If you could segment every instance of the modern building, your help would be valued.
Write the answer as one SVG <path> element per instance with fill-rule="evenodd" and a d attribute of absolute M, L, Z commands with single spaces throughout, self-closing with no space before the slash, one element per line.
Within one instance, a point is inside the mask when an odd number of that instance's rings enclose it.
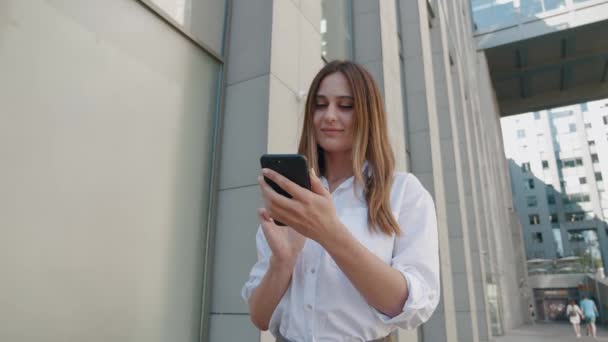
<path fill-rule="evenodd" d="M 521 222 L 528 259 L 553 259 L 576 256 L 581 258 L 588 271 L 605 265 L 608 257 L 608 197 L 604 180 L 608 175 L 608 99 L 577 105 L 507 117 L 501 120 L 506 155 L 509 159 L 514 203 Z"/>
<path fill-rule="evenodd" d="M 533 294 L 536 319 L 545 321 L 558 320 L 567 321 L 566 308 L 569 299 L 601 293 L 597 286 L 589 287 L 590 275 L 595 274 L 601 279 L 608 254 L 608 201 L 603 180 L 607 172 L 608 142 L 608 99 L 508 117 L 501 119 L 506 156 L 509 160 L 514 204 L 522 226 L 530 277 L 529 284 Z"/>
<path fill-rule="evenodd" d="M 527 320 L 529 299 L 521 226 L 513 209 L 508 164 L 504 156 L 499 117 L 544 103 L 526 91 L 521 98 L 503 91 L 513 79 L 533 77 L 538 64 L 520 64 L 517 71 L 497 57 L 520 50 L 509 43 L 483 47 L 470 1 L 404 0 L 179 0 L 34 1 L 2 0 L 0 4 L 0 230 L 0 266 L 3 276 L 0 297 L 0 340 L 177 341 L 272 341 L 253 326 L 239 292 L 256 257 L 254 239 L 257 224 L 259 157 L 262 153 L 295 152 L 306 91 L 314 75 L 328 59 L 349 58 L 371 70 L 384 95 L 398 170 L 414 173 L 435 198 L 438 216 L 442 273 L 442 301 L 430 321 L 414 331 L 398 331 L 399 341 L 488 341 Z M 593 85 L 572 81 L 568 99 L 581 102 L 579 86 L 591 86 L 598 95 L 606 90 L 600 75 Z M 566 69 L 575 57 L 566 54 Z M 562 27 L 554 33 L 574 32 Z"/>

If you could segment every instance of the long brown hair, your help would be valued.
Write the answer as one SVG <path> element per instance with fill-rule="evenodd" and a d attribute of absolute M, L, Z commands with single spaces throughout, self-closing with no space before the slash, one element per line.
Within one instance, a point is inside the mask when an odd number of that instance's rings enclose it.
<path fill-rule="evenodd" d="M 354 139 L 352 152 L 353 170 L 356 185 L 363 186 L 365 197 L 368 207 L 368 221 L 372 231 L 380 231 L 388 235 L 394 234 L 399 235 L 401 231 L 398 225 L 390 207 L 390 193 L 393 180 L 395 163 L 393 152 L 389 141 L 386 116 L 382 99 L 380 92 L 370 73 L 361 66 L 353 62 L 347 61 L 332 61 L 323 67 L 313 80 L 308 93 L 305 109 L 303 127 L 299 145 L 299 153 L 306 156 L 310 165 L 318 175 L 323 175 L 325 170 L 323 151 L 316 141 L 313 123 L 313 117 L 315 110 L 315 100 L 320 84 L 326 76 L 338 72 L 342 73 L 348 81 L 352 92 L 354 103 Z M 362 170 L 365 161 L 368 161 L 369 175 L 363 175 Z"/>

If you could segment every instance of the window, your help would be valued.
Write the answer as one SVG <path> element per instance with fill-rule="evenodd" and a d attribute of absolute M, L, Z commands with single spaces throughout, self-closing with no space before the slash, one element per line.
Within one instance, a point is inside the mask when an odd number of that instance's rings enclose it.
<path fill-rule="evenodd" d="M 560 160 L 558 160 L 558 166 L 562 167 L 563 168 L 567 168 L 579 166 L 582 166 L 583 164 L 582 158 L 578 157 L 579 158 L 572 158 Z"/>
<path fill-rule="evenodd" d="M 594 140 L 590 140 L 589 142 L 588 140 L 588 145 L 591 146 L 595 146 L 595 141 Z"/>
<path fill-rule="evenodd" d="M 608 115 L 604 116 L 603 117 L 603 121 L 604 125 L 608 125 Z"/>
<path fill-rule="evenodd" d="M 536 233 L 532 233 L 532 241 L 534 241 L 536 243 L 542 243 L 543 241 L 542 233 L 540 232 L 534 232 Z"/>
<path fill-rule="evenodd" d="M 534 118 L 535 120 L 539 120 L 540 118 L 540 113 L 538 112 L 534 112 Z"/>
<path fill-rule="evenodd" d="M 523 172 L 530 172 L 531 169 L 530 164 L 529 162 L 525 162 L 527 163 L 522 163 L 521 167 Z"/>
<path fill-rule="evenodd" d="M 547 201 L 549 205 L 555 205 L 555 195 L 551 194 L 547 196 Z"/>
<path fill-rule="evenodd" d="M 557 250 L 556 256 L 559 258 L 563 257 L 564 253 L 563 243 L 562 238 L 561 229 L 559 228 L 553 228 L 552 231 L 555 244 L 556 244 Z"/>
<path fill-rule="evenodd" d="M 534 179 L 528 179 L 527 181 L 528 189 L 534 189 L 535 187 Z"/>
<path fill-rule="evenodd" d="M 586 178 L 587 177 L 580 177 L 579 179 L 579 183 L 581 184 L 585 184 L 587 183 Z"/>
<path fill-rule="evenodd" d="M 585 212 L 580 211 L 578 212 L 569 212 L 565 213 L 565 221 L 570 222 L 583 221 L 585 218 Z"/>
<path fill-rule="evenodd" d="M 532 214 L 530 215 L 529 216 L 529 221 L 530 225 L 536 225 L 540 224 L 539 214 Z"/>
<path fill-rule="evenodd" d="M 549 165 L 547 160 L 542 160 L 542 165 L 543 169 L 545 169 L 549 168 Z"/>
<path fill-rule="evenodd" d="M 590 123 L 585 123 L 585 128 L 589 129 L 592 128 L 592 124 Z"/>
<path fill-rule="evenodd" d="M 576 132 L 576 124 L 574 123 L 570 123 L 569 126 L 569 131 L 570 133 L 575 132 Z"/>
<path fill-rule="evenodd" d="M 322 12 L 322 16 L 320 25 L 321 41 L 321 54 L 324 59 L 328 61 L 339 59 L 352 59 L 352 48 L 353 44 L 352 25 L 352 0 L 321 0 Z"/>
<path fill-rule="evenodd" d="M 552 213 L 551 215 L 550 213 L 550 222 L 553 223 L 558 223 L 558 215 L 556 213 Z"/>
<path fill-rule="evenodd" d="M 582 103 L 580 104 L 581 108 L 581 111 L 585 112 L 589 110 L 588 109 L 587 103 Z"/>
<path fill-rule="evenodd" d="M 597 181 L 601 181 L 603 180 L 602 173 L 600 172 L 595 172 L 595 180 Z"/>
<path fill-rule="evenodd" d="M 551 112 L 552 117 L 555 118 L 561 118 L 571 116 L 573 113 L 573 111 L 564 111 L 560 112 Z"/>
<path fill-rule="evenodd" d="M 536 196 L 527 196 L 527 206 L 530 207 L 536 207 L 537 205 L 537 200 Z"/>
<path fill-rule="evenodd" d="M 560 180 L 560 185 L 562 192 L 564 192 L 566 188 L 566 181 L 562 180 L 561 182 Z"/>
<path fill-rule="evenodd" d="M 598 154 L 594 153 L 590 155 L 592 156 L 591 157 L 592 163 L 599 163 L 599 159 Z"/>
<path fill-rule="evenodd" d="M 585 241 L 584 234 L 583 236 L 582 232 L 576 231 L 569 231 L 568 234 L 568 240 L 571 242 L 583 242 Z"/>
<path fill-rule="evenodd" d="M 518 139 L 522 139 L 526 137 L 525 131 L 524 129 L 521 129 L 517 130 L 517 137 Z"/>
<path fill-rule="evenodd" d="M 576 194 L 566 194 L 562 195 L 562 200 L 563 204 L 574 204 L 584 202 L 588 202 L 590 201 L 590 197 L 588 193 L 578 193 Z"/>

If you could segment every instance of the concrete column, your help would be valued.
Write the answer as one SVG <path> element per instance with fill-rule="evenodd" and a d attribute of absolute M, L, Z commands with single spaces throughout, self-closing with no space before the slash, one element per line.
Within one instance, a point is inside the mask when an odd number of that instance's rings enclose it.
<path fill-rule="evenodd" d="M 475 150 L 475 142 L 472 135 L 472 125 L 470 117 L 471 110 L 469 101 L 466 90 L 466 75 L 464 72 L 463 61 L 457 59 L 453 68 L 459 85 L 457 88 L 461 92 L 459 98 L 462 107 L 461 118 L 459 121 L 459 132 L 462 138 L 465 155 L 465 160 L 463 164 L 463 173 L 468 176 L 463 177 L 465 187 L 465 197 L 467 204 L 467 217 L 471 219 L 471 227 L 474 233 L 470 235 L 471 256 L 474 287 L 477 294 L 476 306 L 478 325 L 478 335 L 480 341 L 489 341 L 491 335 L 489 325 L 490 320 L 487 308 L 488 306 L 485 282 L 487 265 L 485 261 L 487 257 L 484 253 L 486 250 L 484 242 L 483 226 L 481 214 L 482 210 L 481 208 L 480 187 L 478 183 L 479 176 L 479 169 L 477 165 L 477 158 L 478 154 Z"/>
<path fill-rule="evenodd" d="M 433 195 L 436 203 L 439 229 L 440 259 L 442 270 L 442 299 L 437 310 L 431 319 L 422 328 L 424 341 L 458 341 L 455 313 L 452 268 L 450 258 L 450 243 L 447 216 L 446 198 L 444 187 L 443 166 L 441 148 L 440 119 L 437 112 L 431 42 L 428 19 L 429 15 L 426 0 L 409 1 L 401 0 L 400 5 L 406 85 L 406 97 L 408 121 L 408 135 L 412 160 L 411 171 L 420 179 L 423 184 Z"/>
<path fill-rule="evenodd" d="M 435 10 L 436 16 L 431 29 L 431 40 L 432 40 L 438 115 L 440 119 L 440 128 L 442 156 L 444 162 L 444 181 L 446 189 L 446 196 L 452 266 L 452 270 L 457 328 L 459 341 L 479 341 L 475 288 L 473 282 L 474 278 L 472 269 L 469 224 L 465 199 L 465 193 L 463 177 L 463 155 L 458 128 L 458 123 L 460 111 L 456 112 L 456 101 L 454 92 L 448 43 L 450 38 L 447 31 L 446 9 L 444 4 L 440 4 Z"/>
<path fill-rule="evenodd" d="M 402 171 L 408 170 L 406 147 L 403 99 L 399 45 L 397 14 L 397 9 L 394 2 L 354 1 L 353 6 L 354 59 L 370 71 L 378 84 L 383 94 L 389 128 L 389 135 L 396 159 L 396 169 Z M 400 329 L 397 333 L 399 341 L 419 341 L 418 331 L 407 331 Z"/>
<path fill-rule="evenodd" d="M 466 216 L 469 222 L 469 244 L 471 259 L 471 269 L 473 284 L 475 291 L 475 311 L 477 319 L 477 334 L 480 341 L 488 341 L 491 337 L 489 326 L 490 321 L 487 309 L 487 299 L 485 283 L 485 268 L 484 260 L 486 256 L 481 254 L 482 246 L 482 230 L 480 212 L 481 199 L 476 181 L 478 180 L 478 168 L 475 163 L 477 156 L 473 151 L 475 142 L 471 138 L 472 123 L 469 117 L 471 112 L 469 95 L 472 91 L 469 80 L 471 71 L 467 67 L 466 59 L 470 57 L 470 44 L 466 44 L 470 40 L 466 33 L 462 16 L 463 1 L 445 2 L 445 10 L 439 14 L 444 15 L 450 29 L 447 34 L 450 36 L 451 72 L 454 85 L 455 101 L 457 105 L 458 119 L 455 127 L 460 139 L 460 149 L 462 153 L 462 167 L 464 195 L 466 206 Z"/>
<path fill-rule="evenodd" d="M 395 154 L 397 170 L 403 171 L 407 170 L 406 159 L 406 144 L 404 134 L 403 100 L 401 89 L 401 69 L 400 62 L 396 7 L 394 2 L 378 1 L 354 1 L 353 10 L 354 60 L 362 65 L 372 74 L 383 94 L 391 143 Z"/>
<path fill-rule="evenodd" d="M 304 101 L 299 100 L 298 93 L 307 91 L 313 77 L 322 66 L 320 25 L 321 17 L 321 1 L 263 0 L 255 1 L 235 0 L 232 4 L 232 16 L 228 46 L 227 80 L 220 171 L 221 175 L 218 198 L 218 210 L 216 227 L 210 332 L 210 341 L 238 341 L 273 340 L 269 333 L 261 334 L 250 322 L 247 306 L 240 297 L 240 291 L 256 258 L 255 235 L 258 225 L 255 208 L 262 206 L 256 179 L 259 174 L 259 156 L 265 153 L 296 153 L 303 116 Z"/>
<path fill-rule="evenodd" d="M 501 137 L 500 121 L 495 96 L 490 87 L 491 82 L 488 71 L 485 56 L 480 53 L 477 58 L 478 68 L 478 85 L 479 93 L 477 98 L 482 118 L 487 128 L 484 132 L 487 152 L 491 167 L 488 171 L 488 176 L 493 187 L 500 190 L 500 195 L 493 197 L 494 224 L 508 229 L 493 229 L 494 235 L 494 243 L 497 252 L 496 258 L 499 292 L 501 302 L 500 306 L 502 314 L 503 330 L 508 330 L 523 324 L 523 317 L 527 317 L 527 306 L 520 290 L 521 285 L 526 283 L 527 275 L 525 269 L 525 257 L 523 253 L 523 242 L 520 225 L 512 221 L 510 211 L 513 201 L 506 163 L 506 159 L 502 157 L 504 150 L 502 140 L 494 137 Z M 548 236 L 553 236 L 549 229 Z"/>

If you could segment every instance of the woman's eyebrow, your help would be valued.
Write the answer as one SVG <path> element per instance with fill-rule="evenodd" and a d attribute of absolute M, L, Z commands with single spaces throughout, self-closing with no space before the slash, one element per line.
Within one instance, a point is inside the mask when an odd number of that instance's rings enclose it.
<path fill-rule="evenodd" d="M 341 95 L 339 96 L 335 96 L 335 98 L 340 99 L 348 99 L 353 100 L 353 97 L 349 95 Z M 327 97 L 327 96 L 319 94 L 315 96 L 317 97 L 315 98 L 320 99 L 326 99 Z"/>

